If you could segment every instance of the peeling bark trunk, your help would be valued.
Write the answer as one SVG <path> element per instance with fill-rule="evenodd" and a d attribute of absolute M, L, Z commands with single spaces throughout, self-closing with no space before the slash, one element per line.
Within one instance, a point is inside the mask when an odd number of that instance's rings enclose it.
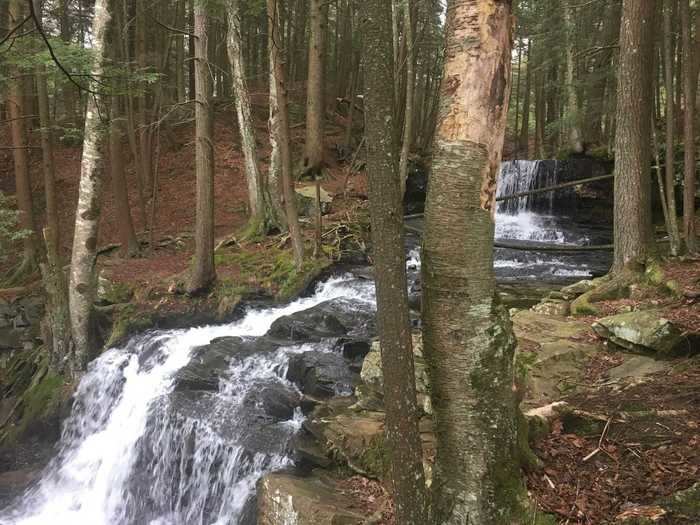
<path fill-rule="evenodd" d="M 430 373 L 431 395 L 436 417 L 437 452 L 433 484 L 434 523 L 463 525 L 467 523 L 497 525 L 523 524 L 526 520 L 519 500 L 524 494 L 517 449 L 517 403 L 513 389 L 513 362 L 515 343 L 508 314 L 495 295 L 493 250 L 496 179 L 504 141 L 511 74 L 511 2 L 495 0 L 453 0 L 448 2 L 446 58 L 440 96 L 440 107 L 425 215 L 425 229 L 422 259 L 424 350 Z"/>
<path fill-rule="evenodd" d="M 196 136 L 196 205 L 195 252 L 187 287 L 188 293 L 197 293 L 207 288 L 216 278 L 214 262 L 214 158 L 212 135 L 211 82 L 208 64 L 209 20 L 206 7 L 202 2 L 196 1 L 194 8 L 195 54 L 195 114 Z"/>
<path fill-rule="evenodd" d="M 287 96 L 284 65 L 279 46 L 281 40 L 278 17 L 277 0 L 267 0 L 268 19 L 269 27 L 268 31 L 271 37 L 271 69 L 273 70 L 277 103 L 277 125 L 273 130 L 280 153 L 280 166 L 282 178 L 281 182 L 283 191 L 287 225 L 292 244 L 296 269 L 300 270 L 303 266 L 304 248 L 298 217 L 294 187 L 292 176 L 288 109 L 287 104 Z"/>
<path fill-rule="evenodd" d="M 401 183 L 398 169 L 393 116 L 393 92 L 386 87 L 393 85 L 393 64 L 391 34 L 391 6 L 382 0 L 373 0 L 365 3 L 364 18 L 365 116 L 367 143 L 367 165 L 373 250 L 376 275 L 377 310 L 386 410 L 385 430 L 386 446 L 390 453 L 390 468 L 397 523 L 409 525 L 421 525 L 428 522 L 421 442 L 418 425 L 419 415 L 416 398 L 413 356 L 408 306 L 404 245 Z"/>
<path fill-rule="evenodd" d="M 76 213 L 70 273 L 69 298 L 71 325 L 74 347 L 73 370 L 84 371 L 88 361 L 93 335 L 91 329 L 91 320 L 95 295 L 95 267 L 101 192 L 103 173 L 103 148 L 107 127 L 100 119 L 106 115 L 99 113 L 104 107 L 104 95 L 99 93 L 100 86 L 93 81 L 90 87 L 98 93 L 89 97 L 86 110 L 78 205 Z M 93 45 L 93 62 L 91 68 L 91 77 L 100 78 L 104 72 L 106 38 L 110 17 L 107 0 L 96 0 L 92 31 Z"/>
<path fill-rule="evenodd" d="M 620 58 L 617 97 L 617 127 L 615 142 L 614 237 L 614 254 L 613 273 L 620 273 L 644 263 L 654 249 L 651 207 L 650 132 L 652 97 L 655 2 L 651 0 L 624 0 L 620 34 Z"/>

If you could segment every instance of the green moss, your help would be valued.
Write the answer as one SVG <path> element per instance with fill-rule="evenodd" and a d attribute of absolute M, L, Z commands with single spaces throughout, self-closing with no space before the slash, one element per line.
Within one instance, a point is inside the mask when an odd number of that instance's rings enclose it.
<path fill-rule="evenodd" d="M 646 281 L 650 284 L 656 286 L 661 286 L 665 285 L 665 274 L 661 265 L 657 260 L 651 260 L 647 262 L 645 268 L 645 272 L 644 276 Z"/>
<path fill-rule="evenodd" d="M 127 283 L 107 281 L 106 280 L 101 283 L 100 298 L 105 302 L 109 304 L 117 304 L 128 303 L 133 297 L 134 293 Z"/>
<path fill-rule="evenodd" d="M 153 320 L 150 314 L 139 311 L 134 305 L 127 305 L 116 313 L 112 326 L 112 330 L 105 347 L 108 348 L 116 345 L 128 336 L 138 332 L 146 330 L 153 326 Z"/>

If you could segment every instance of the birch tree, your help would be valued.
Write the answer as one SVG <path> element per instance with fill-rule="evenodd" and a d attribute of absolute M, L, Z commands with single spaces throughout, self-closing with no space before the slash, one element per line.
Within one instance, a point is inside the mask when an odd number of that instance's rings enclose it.
<path fill-rule="evenodd" d="M 424 350 L 430 374 L 431 395 L 435 412 L 437 447 L 433 484 L 434 523 L 459 525 L 470 524 L 510 525 L 526 523 L 519 501 L 524 492 L 516 446 L 516 401 L 513 389 L 513 361 L 515 342 L 508 313 L 496 297 L 493 265 L 494 207 L 496 180 L 504 139 L 511 73 L 511 2 L 499 0 L 452 0 L 448 2 L 445 64 L 440 99 L 440 111 L 433 148 L 434 154 L 425 213 L 425 229 L 422 260 Z"/>
<path fill-rule="evenodd" d="M 91 319 L 95 294 L 95 270 L 98 227 L 100 212 L 100 197 L 104 168 L 103 149 L 108 126 L 102 119 L 107 119 L 104 105 L 105 97 L 100 91 L 103 87 L 95 80 L 102 77 L 105 64 L 105 48 L 110 15 L 108 6 L 109 0 L 96 0 L 92 30 L 92 44 L 93 60 L 91 68 L 90 95 L 88 99 L 85 120 L 78 203 L 76 213 L 68 294 L 72 335 L 74 347 L 73 367 L 77 370 L 84 370 L 87 364 L 93 338 L 91 331 Z"/>

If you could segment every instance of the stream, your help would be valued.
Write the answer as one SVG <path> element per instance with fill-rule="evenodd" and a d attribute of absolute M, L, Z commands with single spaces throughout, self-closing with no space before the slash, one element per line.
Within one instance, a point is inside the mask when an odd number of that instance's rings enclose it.
<path fill-rule="evenodd" d="M 304 393 L 318 397 L 352 394 L 367 344 L 376 335 L 374 285 L 364 271 L 337 274 L 318 284 L 310 294 L 281 307 L 249 307 L 236 322 L 178 330 L 150 331 L 132 338 L 125 346 L 108 350 L 90 364 L 75 394 L 72 412 L 65 422 L 56 453 L 36 483 L 0 513 L 0 523 L 7 525 L 85 524 L 94 525 L 121 524 L 125 525 L 255 524 L 255 484 L 265 473 L 293 466 L 293 439 L 303 420 Z M 499 283 L 565 283 L 605 272 L 610 254 L 563 255 L 496 249 L 495 269 Z M 577 226 L 569 220 L 527 202 L 498 210 L 496 238 L 571 244 L 598 243 L 610 232 Z M 411 294 L 420 294 L 420 258 L 417 238 L 408 236 L 406 261 Z M 507 168 L 500 176 L 508 180 Z M 512 185 L 508 191 L 523 191 Z"/>

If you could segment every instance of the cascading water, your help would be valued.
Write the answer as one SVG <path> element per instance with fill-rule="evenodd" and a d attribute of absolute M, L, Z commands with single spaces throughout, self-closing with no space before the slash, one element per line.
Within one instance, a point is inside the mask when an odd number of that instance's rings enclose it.
<path fill-rule="evenodd" d="M 283 395 L 299 396 L 298 390 L 285 378 L 290 355 L 306 351 L 335 352 L 334 340 L 321 339 L 306 344 L 270 343 L 259 345 L 275 320 L 328 303 L 349 311 L 374 309 L 373 283 L 345 276 L 331 279 L 319 286 L 314 296 L 300 299 L 284 307 L 249 310 L 240 321 L 226 325 L 153 332 L 132 339 L 124 348 L 108 350 L 89 367 L 76 392 L 72 413 L 65 424 L 57 455 L 46 468 L 39 482 L 0 516 L 0 523 L 8 525 L 128 524 L 177 525 L 245 523 L 256 481 L 265 473 L 290 464 L 289 443 L 303 420 L 298 409 L 278 417 L 271 417 L 260 394 L 266 389 L 280 389 Z M 179 390 L 176 375 L 202 358 L 196 349 L 221 339 L 235 342 L 242 350 L 232 353 L 218 384 L 208 392 Z"/>
<path fill-rule="evenodd" d="M 497 208 L 495 237 L 497 241 L 513 241 L 524 244 L 531 243 L 542 243 L 564 245 L 584 245 L 591 244 L 590 230 L 575 224 L 565 212 L 575 207 L 575 191 L 570 187 L 553 192 L 546 192 L 500 201 Z M 533 251 L 527 252 L 497 248 L 495 266 L 497 276 L 503 280 L 541 279 L 552 280 L 591 276 L 593 269 L 588 259 L 599 257 L 595 255 L 587 258 L 573 255 L 554 255 Z M 498 178 L 497 197 L 503 197 L 555 185 L 566 181 L 572 176 L 570 163 L 552 160 L 542 161 L 515 160 L 502 163 Z M 596 271 L 605 271 L 607 260 L 601 260 L 599 265 L 596 260 Z"/>

